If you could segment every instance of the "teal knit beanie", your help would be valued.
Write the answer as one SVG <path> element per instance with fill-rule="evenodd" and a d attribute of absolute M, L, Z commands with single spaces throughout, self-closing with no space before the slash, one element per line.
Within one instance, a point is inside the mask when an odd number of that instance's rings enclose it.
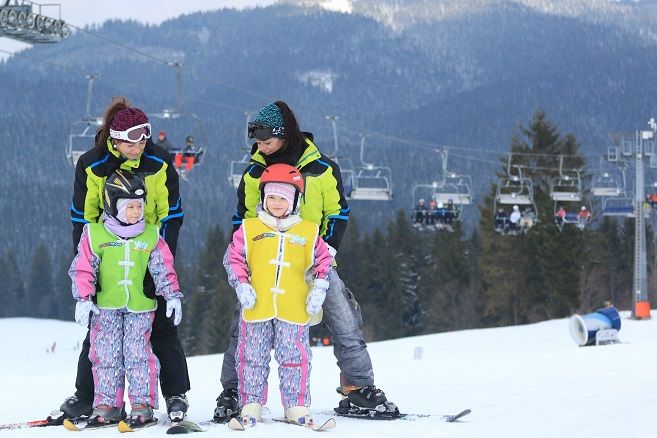
<path fill-rule="evenodd" d="M 284 126 L 283 117 L 279 107 L 273 103 L 272 103 L 260 109 L 253 122 L 256 123 L 261 123 L 271 128 L 272 128 L 273 137 L 284 138 Z"/>

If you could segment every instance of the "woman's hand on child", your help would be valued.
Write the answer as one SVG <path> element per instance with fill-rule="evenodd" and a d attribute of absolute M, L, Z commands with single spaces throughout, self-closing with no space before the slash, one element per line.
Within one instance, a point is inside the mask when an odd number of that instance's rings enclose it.
<path fill-rule="evenodd" d="M 76 303 L 75 314 L 75 321 L 82 326 L 87 326 L 89 322 L 90 312 L 97 314 L 99 314 L 99 310 L 93 302 L 89 299 L 81 299 Z"/>
<path fill-rule="evenodd" d="M 174 298 L 167 300 L 166 313 L 167 318 L 171 317 L 174 313 L 174 319 L 173 321 L 175 326 L 179 325 L 182 319 L 182 309 L 181 302 L 179 298 Z"/>
<path fill-rule="evenodd" d="M 326 296 L 326 292 L 329 288 L 329 283 L 327 280 L 318 278 L 314 282 L 313 286 L 309 293 L 307 297 L 306 304 L 306 310 L 308 314 L 313 315 L 319 313 L 321 309 Z"/>
<path fill-rule="evenodd" d="M 248 283 L 241 283 L 237 286 L 236 291 L 237 297 L 242 306 L 246 309 L 251 309 L 254 307 L 256 299 L 256 293 L 254 288 Z"/>

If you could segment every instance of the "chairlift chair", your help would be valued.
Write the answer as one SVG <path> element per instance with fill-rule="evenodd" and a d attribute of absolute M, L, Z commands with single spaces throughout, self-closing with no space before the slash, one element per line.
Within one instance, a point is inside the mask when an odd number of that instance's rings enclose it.
<path fill-rule="evenodd" d="M 361 141 L 360 144 L 360 160 L 361 166 L 355 169 L 353 176 L 353 187 L 350 198 L 356 200 L 389 201 L 392 197 L 391 183 L 392 179 L 392 173 L 390 167 L 376 166 L 365 161 L 365 154 L 364 149 L 366 135 L 360 134 Z"/>
<path fill-rule="evenodd" d="M 521 226 L 520 229 L 513 232 L 508 227 L 509 222 L 507 217 L 506 223 L 501 231 L 498 228 L 496 222 L 496 230 L 502 233 L 502 235 L 516 235 L 525 234 L 538 220 L 538 209 L 534 198 L 533 183 L 531 179 L 523 176 L 521 165 L 512 165 L 512 155 L 509 155 L 507 170 L 508 177 L 499 179 L 496 190 L 496 195 L 494 199 L 494 214 L 497 216 L 500 206 L 518 206 L 523 218 L 527 218 L 526 226 Z M 514 167 L 516 169 L 516 173 L 511 172 Z M 531 220 L 528 219 L 531 215 Z"/>
<path fill-rule="evenodd" d="M 496 202 L 505 205 L 530 205 L 534 204 L 533 185 L 531 179 L 519 177 L 503 178 L 498 183 L 496 193 Z"/>
<path fill-rule="evenodd" d="M 411 212 L 411 217 L 414 228 L 425 231 L 426 230 L 432 231 L 441 230 L 453 231 L 452 222 L 459 220 L 461 211 L 461 205 L 452 203 L 450 209 L 447 201 L 443 202 L 437 199 L 436 191 L 441 182 L 434 182 L 430 184 L 414 184 L 412 192 L 412 198 L 415 203 Z M 421 210 L 417 208 L 420 198 L 425 200 L 426 210 Z M 439 207 L 442 203 L 442 207 L 433 211 L 428 208 L 433 200 Z M 423 190 L 424 196 L 418 196 L 418 190 Z"/>
<path fill-rule="evenodd" d="M 592 183 L 591 192 L 594 196 L 609 197 L 613 197 L 620 196 L 624 191 L 623 183 L 615 176 L 608 172 L 603 172 L 594 179 Z"/>
<path fill-rule="evenodd" d="M 627 218 L 635 217 L 634 198 L 631 197 L 625 196 L 611 197 L 604 197 L 602 200 L 602 213 L 604 216 L 617 217 L 629 217 Z"/>
<path fill-rule="evenodd" d="M 230 166 L 228 177 L 229 183 L 236 189 L 238 188 L 242 178 L 245 169 L 250 163 L 250 156 L 247 152 L 240 160 L 235 160 L 231 161 Z"/>
<path fill-rule="evenodd" d="M 582 198 L 582 189 L 580 173 L 576 170 L 572 170 L 564 171 L 563 164 L 564 156 L 560 156 L 559 175 L 553 178 L 550 183 L 550 197 L 553 201 L 560 202 L 580 202 Z"/>
<path fill-rule="evenodd" d="M 93 88 L 93 83 L 99 77 L 96 73 L 92 73 L 86 76 L 88 83 L 85 111 L 85 118 L 75 122 L 71 125 L 66 145 L 66 157 L 70 164 L 75 167 L 81 155 L 93 147 L 97 130 L 102 124 L 102 117 L 95 117 L 91 115 L 91 104 Z"/>
<path fill-rule="evenodd" d="M 358 168 L 352 178 L 353 180 L 353 187 L 350 198 L 355 200 L 389 201 L 392 197 L 392 193 L 390 184 L 391 176 L 391 170 L 387 167 L 374 167 L 370 168 Z M 343 182 L 345 179 L 345 175 L 343 170 Z"/>
<path fill-rule="evenodd" d="M 94 145 L 96 132 L 98 128 L 103 122 L 99 119 L 89 119 L 80 121 L 74 122 L 70 129 L 66 149 L 66 155 L 67 159 L 72 166 L 75 167 L 81 155 L 91 149 Z"/>

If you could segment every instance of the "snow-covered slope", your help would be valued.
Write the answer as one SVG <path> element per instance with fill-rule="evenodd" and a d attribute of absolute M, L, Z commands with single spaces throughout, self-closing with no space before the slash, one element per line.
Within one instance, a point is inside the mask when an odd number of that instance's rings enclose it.
<path fill-rule="evenodd" d="M 417 437 L 555 438 L 568 437 L 657 437 L 657 321 L 634 321 L 623 318 L 620 336 L 622 344 L 599 347 L 577 347 L 570 337 L 566 319 L 523 326 L 444 333 L 369 344 L 378 383 L 403 412 L 435 414 L 453 413 L 467 407 L 474 411 L 460 423 L 444 423 L 433 417 L 410 421 L 380 422 L 339 418 L 337 428 L 329 436 L 386 437 L 412 436 Z M 84 330 L 71 323 L 48 320 L 0 319 L 1 345 L 4 359 L 0 364 L 0 386 L 3 390 L 0 406 L 0 424 L 44 417 L 50 409 L 59 405 L 64 397 L 72 393 L 77 355 L 77 343 L 84 335 Z M 210 418 L 219 389 L 220 355 L 188 358 L 192 383 L 190 419 L 200 421 Z M 337 404 L 334 389 L 339 378 L 331 348 L 317 347 L 314 351 L 312 378 L 313 410 L 322 418 Z M 251 437 L 306 436 L 309 431 L 277 423 L 261 425 L 247 432 Z M 2 436 L 46 437 L 71 435 L 66 429 L 51 428 L 2 431 Z M 270 381 L 270 406 L 273 417 L 282 415 L 274 365 Z M 158 426 L 139 432 L 143 436 L 162 436 L 165 426 Z M 93 431 L 94 437 L 117 436 L 114 430 Z M 211 436 L 231 432 L 221 426 Z M 56 341 L 55 353 L 45 352 Z M 422 359 L 415 358 L 417 349 L 422 349 Z"/>

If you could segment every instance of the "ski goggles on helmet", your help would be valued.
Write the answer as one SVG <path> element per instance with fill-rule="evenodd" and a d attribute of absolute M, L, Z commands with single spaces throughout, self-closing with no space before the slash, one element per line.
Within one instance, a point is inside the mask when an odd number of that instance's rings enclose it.
<path fill-rule="evenodd" d="M 263 141 L 269 139 L 273 137 L 284 138 L 284 128 L 282 127 L 273 128 L 260 122 L 248 122 L 248 134 L 249 138 L 255 139 Z"/>
<path fill-rule="evenodd" d="M 145 123 L 143 124 L 137 125 L 126 130 L 122 131 L 117 131 L 110 128 L 110 136 L 115 139 L 134 143 L 151 138 L 151 127 L 150 123 Z"/>

